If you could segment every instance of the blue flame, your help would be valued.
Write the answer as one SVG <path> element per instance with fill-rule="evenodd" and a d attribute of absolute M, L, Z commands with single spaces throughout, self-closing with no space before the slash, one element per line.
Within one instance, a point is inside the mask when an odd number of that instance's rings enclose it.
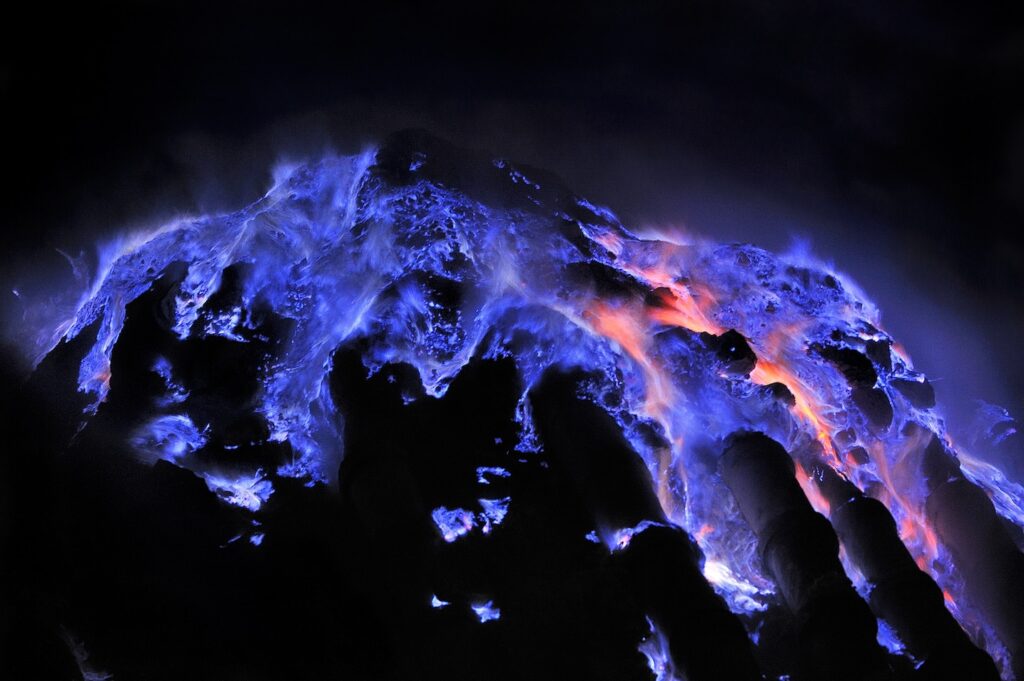
<path fill-rule="evenodd" d="M 207 474 L 203 475 L 209 488 L 227 503 L 252 511 L 258 511 L 264 503 L 268 501 L 274 490 L 272 483 L 263 477 L 263 472 L 260 468 L 251 474 L 245 474 L 234 476 Z"/>
<path fill-rule="evenodd" d="M 479 526 L 484 534 L 488 534 L 505 519 L 511 500 L 510 496 L 498 499 L 479 499 L 478 502 L 483 510 L 477 513 L 461 508 L 449 509 L 443 506 L 437 508 L 432 511 L 432 518 L 445 541 L 450 543 L 470 533 L 475 527 Z"/>
<path fill-rule="evenodd" d="M 945 548 L 930 541 L 923 517 L 924 491 L 913 478 L 920 451 L 932 434 L 949 443 L 939 411 L 898 390 L 898 382 L 924 384 L 907 355 L 881 328 L 878 310 L 852 281 L 802 254 L 779 257 L 751 245 L 719 244 L 676 232 L 637 236 L 610 211 L 558 188 L 545 187 L 528 171 L 502 159 L 491 164 L 513 201 L 471 195 L 430 175 L 430 154 L 412 153 L 398 180 L 372 149 L 356 156 L 333 156 L 276 169 L 274 186 L 254 203 L 234 213 L 184 218 L 103 244 L 91 279 L 80 259 L 70 259 L 80 287 L 37 307 L 25 328 L 30 355 L 38 361 L 59 343 L 94 327 L 97 335 L 79 366 L 79 386 L 97 410 L 110 390 L 111 354 L 125 323 L 126 309 L 176 262 L 187 268 L 173 295 L 170 329 L 180 339 L 215 335 L 231 343 L 250 344 L 265 313 L 289 322 L 285 337 L 264 356 L 254 410 L 267 426 L 267 442 L 282 444 L 291 454 L 269 471 L 252 467 L 213 468 L 202 455 L 213 440 L 185 409 L 190 397 L 165 357 L 152 366 L 167 388 L 157 407 L 166 412 L 144 423 L 131 442 L 145 460 L 163 459 L 197 472 L 224 502 L 256 512 L 272 497 L 274 477 L 298 477 L 309 485 L 334 483 L 343 454 L 342 422 L 327 383 L 335 350 L 358 339 L 364 345 L 363 362 L 372 374 L 391 362 L 414 366 L 427 397 L 440 397 L 472 356 L 514 359 L 524 387 L 515 411 L 520 434 L 514 449 L 527 457 L 543 448 L 533 426 L 529 391 L 548 368 L 581 368 L 591 376 L 581 393 L 610 412 L 649 470 L 665 516 L 622 530 L 599 528 L 607 547 L 620 549 L 647 526 L 672 523 L 694 535 L 705 555 L 704 573 L 736 613 L 762 611 L 774 588 L 756 556 L 756 542 L 711 463 L 724 437 L 739 428 L 761 429 L 797 455 L 824 461 L 860 488 L 877 494 L 908 533 L 903 537 L 913 554 L 958 604 L 955 612 L 968 627 L 984 627 L 979 614 L 962 602 L 962 582 Z M 1024 527 L 1024 490 L 993 466 L 960 451 L 960 462 L 970 478 L 988 492 L 1002 516 Z M 479 527 L 488 534 L 506 518 L 510 499 L 479 499 L 480 511 L 438 506 L 431 517 L 448 543 Z M 877 353 L 877 373 L 862 387 L 892 412 L 872 415 L 840 368 L 823 357 L 828 348 Z M 214 311 L 208 304 L 231 266 L 244 266 L 237 303 Z M 737 342 L 716 349 L 713 338 L 735 329 L 757 355 L 756 369 L 730 357 L 741 349 Z M 482 486 L 509 474 L 493 466 L 476 471 Z M 858 446 L 870 454 L 867 462 L 844 458 L 842 448 Z M 499 616 L 489 603 L 473 607 L 483 622 Z M 803 480 L 811 500 L 815 481 Z"/>
<path fill-rule="evenodd" d="M 187 415 L 175 414 L 154 418 L 145 425 L 132 440 L 132 444 L 143 457 L 151 462 L 161 459 L 177 464 L 188 455 L 202 448 L 208 442 L 205 433 L 197 427 Z"/>
<path fill-rule="evenodd" d="M 442 506 L 433 510 L 432 519 L 446 542 L 452 542 L 459 538 L 468 534 L 476 524 L 476 515 L 472 512 L 461 508 L 451 509 Z"/>
<path fill-rule="evenodd" d="M 477 616 L 480 622 L 484 623 L 489 621 L 498 620 L 501 616 L 501 612 L 499 608 L 494 607 L 493 601 L 488 601 L 471 605 L 471 609 Z"/>
<path fill-rule="evenodd" d="M 649 628 L 649 634 L 643 638 L 638 648 L 647 660 L 648 666 L 652 673 L 655 681 L 682 681 L 682 675 L 677 672 L 673 663 L 668 647 L 668 643 L 665 637 L 656 626 L 649 616 L 646 620 Z"/>
<path fill-rule="evenodd" d="M 490 484 L 489 477 L 503 478 L 507 478 L 511 475 L 507 470 L 501 467 L 479 467 L 476 472 L 477 474 L 477 480 L 479 484 L 486 485 Z"/>

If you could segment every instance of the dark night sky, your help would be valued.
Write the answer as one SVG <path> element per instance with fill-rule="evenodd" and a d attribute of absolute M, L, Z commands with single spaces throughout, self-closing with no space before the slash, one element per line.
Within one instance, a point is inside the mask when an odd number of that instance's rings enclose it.
<path fill-rule="evenodd" d="M 417 8 L 379 4 L 308 12 L 284 3 L 261 8 L 250 2 L 174 10 L 155 3 L 48 10 L 5 24 L 0 79 L 6 123 L 7 209 L 4 213 L 6 278 L 25 279 L 26 267 L 58 268 L 54 248 L 87 249 L 96 235 L 186 212 L 239 207 L 262 193 L 275 160 L 336 149 L 347 153 L 396 128 L 419 125 L 461 144 L 485 149 L 555 171 L 576 191 L 617 210 L 629 224 L 683 225 L 707 235 L 785 249 L 794 233 L 809 238 L 815 251 L 855 277 L 881 305 L 887 325 L 963 414 L 970 398 L 985 397 L 1024 414 L 1024 297 L 1019 293 L 1024 250 L 1013 238 L 1024 215 L 1024 109 L 1018 96 L 1024 74 L 1024 25 L 1019 12 L 974 2 L 947 9 L 925 2 L 754 3 L 750 2 L 649 3 L 572 7 L 516 5 L 496 10 L 488 3 Z"/>

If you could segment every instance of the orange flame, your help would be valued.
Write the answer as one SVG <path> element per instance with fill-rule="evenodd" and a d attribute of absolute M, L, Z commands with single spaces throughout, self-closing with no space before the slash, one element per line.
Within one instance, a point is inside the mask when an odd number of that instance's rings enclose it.
<path fill-rule="evenodd" d="M 705 313 L 705 307 L 712 305 L 714 300 L 710 293 L 703 299 L 703 305 L 684 287 L 674 284 L 659 293 L 660 302 L 666 307 L 657 307 L 650 310 L 649 315 L 656 322 L 670 326 L 682 327 L 697 332 L 704 332 L 716 334 L 723 332 L 721 327 L 710 321 Z"/>
<path fill-rule="evenodd" d="M 799 417 L 811 426 L 817 439 L 836 467 L 840 466 L 832 440 L 833 426 L 825 416 L 826 402 L 809 385 L 786 366 L 783 356 L 787 340 L 800 337 L 806 322 L 778 327 L 760 347 L 758 362 L 750 378 L 761 386 L 776 382 L 785 384 L 795 398 L 794 410 Z M 718 300 L 711 288 L 695 283 L 681 284 L 665 268 L 632 268 L 632 273 L 645 279 L 653 285 L 667 290 L 659 291 L 659 301 L 664 306 L 651 308 L 648 313 L 651 319 L 660 324 L 685 328 L 691 331 L 721 334 L 725 329 L 710 318 Z"/>
<path fill-rule="evenodd" d="M 595 236 L 592 238 L 600 244 L 610 252 L 617 256 L 621 253 L 623 246 L 623 239 L 617 235 L 611 232 L 604 232 Z"/>
<path fill-rule="evenodd" d="M 698 333 L 721 334 L 725 329 L 713 320 L 718 298 L 710 288 L 691 282 L 680 282 L 667 263 L 671 252 L 666 252 L 663 264 L 650 267 L 623 267 L 659 290 L 657 304 L 645 308 L 646 316 L 635 306 L 612 306 L 598 300 L 584 312 L 584 317 L 596 332 L 616 341 L 643 370 L 646 385 L 645 412 L 662 422 L 669 433 L 668 414 L 674 403 L 675 392 L 668 375 L 649 353 L 650 323 L 679 327 Z M 779 325 L 754 347 L 759 359 L 749 378 L 759 385 L 782 383 L 794 396 L 793 413 L 809 428 L 827 456 L 827 463 L 841 472 L 854 465 L 839 458 L 833 440 L 836 425 L 828 415 L 835 396 L 825 394 L 794 369 L 788 357 L 806 352 L 801 342 L 808 322 Z M 894 481 L 883 442 L 871 444 L 871 456 L 884 485 L 882 501 L 899 517 L 900 536 L 911 549 L 919 566 L 927 571 L 938 554 L 938 538 L 923 517 L 922 510 L 900 495 L 901 486 Z M 667 515 L 672 518 L 677 510 L 670 485 L 672 449 L 660 452 L 657 472 L 658 498 Z M 830 505 L 811 476 L 797 463 L 797 480 L 814 509 L 828 517 Z M 620 245 L 610 238 L 598 240 L 613 252 Z M 713 529 L 706 525 L 696 532 L 699 540 Z M 903 450 L 893 459 L 898 462 L 909 454 Z M 912 440 L 904 448 L 911 449 L 921 444 Z M 676 453 L 681 447 L 681 442 L 676 442 Z"/>
<path fill-rule="evenodd" d="M 867 448 L 884 487 L 880 494 L 886 497 L 880 500 L 895 513 L 899 511 L 899 535 L 913 555 L 919 567 L 927 573 L 933 561 L 938 557 L 939 541 L 936 532 L 929 525 L 924 515 L 924 509 L 901 493 L 901 485 L 894 479 L 897 473 L 890 464 L 890 458 L 886 454 L 885 445 L 881 442 L 874 442 Z M 931 433 L 922 429 L 918 434 L 909 436 L 892 458 L 896 467 L 906 464 L 909 458 L 927 446 Z"/>
<path fill-rule="evenodd" d="M 806 471 L 798 460 L 796 463 L 796 477 L 806 497 L 816 511 L 827 517 L 830 515 L 830 504 L 826 497 L 820 492 L 816 481 Z"/>
<path fill-rule="evenodd" d="M 679 514 L 676 498 L 671 486 L 671 470 L 675 453 L 682 451 L 683 437 L 674 436 L 670 413 L 676 401 L 675 391 L 670 377 L 648 351 L 650 339 L 646 323 L 641 314 L 627 306 L 613 306 L 601 301 L 595 301 L 590 307 L 584 310 L 583 317 L 597 333 L 613 340 L 640 366 L 644 376 L 645 393 L 644 400 L 644 414 L 660 422 L 672 445 L 659 451 L 657 475 L 657 496 L 664 512 L 669 519 L 676 520 Z M 686 472 L 681 460 L 676 471 L 684 488 L 686 483 Z"/>
<path fill-rule="evenodd" d="M 643 370 L 645 381 L 645 413 L 661 422 L 668 432 L 671 432 L 668 412 L 675 400 L 675 396 L 671 381 L 662 368 L 647 352 L 649 340 L 646 328 L 641 318 L 627 307 L 615 307 L 598 300 L 589 308 L 585 310 L 583 316 L 596 332 L 615 341 Z"/>
<path fill-rule="evenodd" d="M 841 465 L 836 454 L 832 439 L 833 424 L 823 414 L 826 408 L 818 394 L 793 372 L 783 365 L 772 361 L 759 358 L 758 362 L 751 374 L 751 380 L 758 384 L 765 385 L 777 382 L 784 384 L 793 395 L 795 402 L 793 409 L 799 418 L 811 426 L 816 438 L 830 458 L 834 468 Z"/>
<path fill-rule="evenodd" d="M 110 362 L 106 361 L 100 369 L 99 368 L 92 377 L 91 382 L 98 383 L 101 387 L 100 392 L 103 396 L 101 401 L 105 401 L 110 388 L 110 383 L 112 376 L 112 372 Z"/>
<path fill-rule="evenodd" d="M 667 517 L 672 519 L 675 514 L 675 500 L 670 485 L 670 477 L 672 458 L 671 452 L 667 448 L 659 450 L 658 457 L 657 492 L 657 497 L 661 506 Z"/>

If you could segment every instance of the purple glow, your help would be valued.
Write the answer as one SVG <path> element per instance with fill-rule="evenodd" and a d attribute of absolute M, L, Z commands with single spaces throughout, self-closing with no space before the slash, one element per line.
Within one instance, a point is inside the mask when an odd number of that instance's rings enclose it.
<path fill-rule="evenodd" d="M 500 619 L 501 611 L 493 605 L 493 601 L 488 601 L 484 603 L 472 604 L 471 608 L 478 618 L 481 623 Z"/>
<path fill-rule="evenodd" d="M 668 643 L 664 636 L 648 616 L 647 621 L 650 633 L 641 642 L 638 649 L 646 658 L 655 681 L 684 681 L 680 675 L 676 673 L 668 648 Z"/>
<path fill-rule="evenodd" d="M 798 457 L 826 465 L 886 505 L 913 556 L 949 596 L 950 609 L 967 629 L 995 649 L 994 636 L 969 600 L 951 555 L 928 522 L 918 468 L 922 451 L 934 436 L 954 450 L 940 411 L 906 392 L 925 385 L 906 352 L 882 329 L 880 313 L 856 283 L 805 253 L 775 255 L 751 245 L 718 243 L 673 231 L 637 235 L 608 210 L 569 194 L 552 197 L 529 173 L 502 159 L 492 165 L 507 189 L 523 200 L 511 207 L 481 201 L 421 174 L 429 159 L 417 155 L 406 164 L 409 177 L 398 182 L 379 169 L 376 149 L 354 157 L 329 157 L 277 169 L 273 188 L 251 205 L 232 213 L 185 218 L 113 240 L 101 246 L 92 278 L 73 260 L 81 287 L 40 306 L 45 323 L 26 325 L 25 347 L 37 362 L 58 343 L 96 325 L 97 335 L 79 367 L 79 389 L 94 401 L 87 419 L 110 391 L 111 354 L 125 323 L 126 308 L 175 261 L 188 267 L 173 296 L 171 328 L 179 339 L 214 335 L 241 346 L 254 328 L 254 310 L 261 304 L 291 324 L 287 338 L 261 361 L 254 410 L 269 433 L 268 441 L 286 446 L 291 457 L 270 473 L 242 462 L 229 470 L 212 470 L 203 455 L 211 436 L 186 413 L 162 414 L 142 424 L 131 444 L 147 462 L 162 459 L 196 472 L 223 501 L 255 513 L 271 498 L 274 476 L 299 478 L 309 486 L 334 482 L 343 454 L 343 425 L 327 382 L 335 350 L 357 340 L 364 344 L 363 364 L 372 372 L 392 362 L 415 368 L 428 397 L 440 397 L 472 356 L 513 358 L 524 389 L 515 411 L 521 461 L 535 461 L 542 448 L 533 427 L 529 390 L 549 368 L 580 368 L 595 377 L 583 387 L 584 396 L 607 410 L 643 461 L 667 521 L 692 535 L 705 555 L 704 574 L 736 613 L 749 617 L 763 610 L 775 588 L 760 564 L 754 537 L 707 458 L 732 431 L 757 427 Z M 1024 528 L 1024 488 L 962 448 L 957 455 L 964 473 L 988 494 L 1001 516 Z M 477 526 L 487 535 L 506 518 L 510 499 L 479 499 L 480 511 L 438 506 L 430 515 L 446 543 L 467 535 Z M 231 265 L 245 265 L 239 304 L 215 313 L 207 305 Z M 874 373 L 855 389 L 828 352 L 874 354 Z M 188 397 L 167 359 L 153 365 L 168 390 L 159 407 L 178 410 Z M 646 520 L 635 527 L 600 531 L 609 550 L 625 549 L 636 534 L 661 523 Z M 816 510 L 829 515 L 816 480 L 798 467 L 798 478 Z M 475 474 L 483 486 L 509 476 L 502 467 L 480 467 Z M 756 366 L 732 361 L 740 337 L 757 357 Z M 460 291 L 457 310 L 444 301 L 444 286 Z M 860 398 L 866 390 L 883 413 L 874 415 Z M 845 567 L 858 588 L 865 583 L 853 565 Z M 721 349 L 713 344 L 731 331 L 735 342 Z"/>
<path fill-rule="evenodd" d="M 666 524 L 653 521 L 645 520 L 633 527 L 616 530 L 610 534 L 606 541 L 608 548 L 612 551 L 622 550 L 628 547 L 633 537 L 641 533 L 651 527 L 666 527 Z"/>
<path fill-rule="evenodd" d="M 445 541 L 450 543 L 467 534 L 474 526 L 476 521 L 473 513 L 464 509 L 448 509 L 442 506 L 432 511 L 432 518 L 442 535 Z"/>
<path fill-rule="evenodd" d="M 450 543 L 461 537 L 470 533 L 474 527 L 479 526 L 484 534 L 490 534 L 495 527 L 501 524 L 507 514 L 511 498 L 507 497 L 499 499 L 479 499 L 478 502 L 483 510 L 477 513 L 461 508 L 449 509 L 443 506 L 436 508 L 432 513 L 432 518 L 442 535 L 445 541 Z"/>
<path fill-rule="evenodd" d="M 479 499 L 478 501 L 483 509 L 481 515 L 483 519 L 483 531 L 485 534 L 490 533 L 493 527 L 501 524 L 508 512 L 508 509 L 511 498 L 507 497 L 500 499 Z"/>
<path fill-rule="evenodd" d="M 228 477 L 219 475 L 204 475 L 208 487 L 227 503 L 255 512 L 270 498 L 274 490 L 270 481 L 264 478 L 261 469 L 252 474 Z"/>
<path fill-rule="evenodd" d="M 476 471 L 478 484 L 489 485 L 490 483 L 489 477 L 504 478 L 510 477 L 510 473 L 506 469 L 499 467 L 479 467 Z"/>

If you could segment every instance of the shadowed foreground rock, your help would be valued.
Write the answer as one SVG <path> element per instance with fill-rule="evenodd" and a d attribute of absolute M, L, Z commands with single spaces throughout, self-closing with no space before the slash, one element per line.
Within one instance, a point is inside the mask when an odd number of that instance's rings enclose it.
<path fill-rule="evenodd" d="M 861 493 L 855 486 L 840 477 L 829 466 L 813 467 L 813 477 L 830 505 L 832 523 L 848 555 L 871 585 L 869 602 L 875 614 L 893 628 L 910 653 L 923 662 L 916 672 L 921 679 L 934 680 L 976 679 L 980 681 L 997 681 L 1000 677 L 990 657 L 973 644 L 946 608 L 942 591 L 928 575 L 920 570 L 900 538 L 895 521 L 882 503 Z"/>
<path fill-rule="evenodd" d="M 630 592 L 667 638 L 673 661 L 690 681 L 738 681 L 762 678 L 753 659 L 752 648 L 741 623 L 728 609 L 702 575 L 699 565 L 699 550 L 679 528 L 650 526 L 631 538 L 627 547 L 613 554 L 617 567 L 626 571 Z M 537 428 L 554 463 L 567 468 L 575 485 L 587 499 L 597 522 L 614 529 L 634 526 L 645 520 L 665 522 L 653 492 L 649 475 L 607 414 L 593 404 L 576 396 L 578 377 L 550 373 L 531 394 Z"/>
<path fill-rule="evenodd" d="M 785 603 L 797 617 L 801 679 L 888 679 L 890 675 L 884 653 L 876 642 L 876 622 L 868 607 L 858 596 L 844 573 L 838 558 L 838 541 L 828 521 L 813 510 L 796 481 L 794 463 L 780 444 L 759 433 L 736 433 L 728 440 L 720 465 L 720 472 L 734 495 L 743 515 L 757 536 L 764 564 L 774 578 Z"/>
<path fill-rule="evenodd" d="M 990 499 L 983 491 L 964 476 L 955 457 L 935 438 L 925 451 L 922 466 L 929 490 L 926 508 L 927 514 L 941 540 L 951 551 L 955 563 L 964 576 L 967 593 L 972 602 L 986 615 L 1010 654 L 1013 670 L 1017 678 L 1024 678 L 1024 557 L 1007 532 Z"/>

